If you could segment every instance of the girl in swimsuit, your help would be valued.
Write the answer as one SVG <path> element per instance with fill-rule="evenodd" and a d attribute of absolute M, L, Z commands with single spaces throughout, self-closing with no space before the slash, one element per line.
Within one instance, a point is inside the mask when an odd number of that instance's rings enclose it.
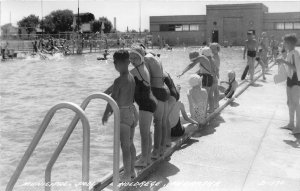
<path fill-rule="evenodd" d="M 151 137 L 150 128 L 152 120 L 153 114 L 156 110 L 157 101 L 153 95 L 151 90 L 150 81 L 150 76 L 148 71 L 145 66 L 145 62 L 144 58 L 145 54 L 142 48 L 135 48 L 130 51 L 130 59 L 131 63 L 134 67 L 131 73 L 134 77 L 136 84 L 136 88 L 134 96 L 136 102 L 139 106 L 139 122 L 141 138 L 141 143 L 142 157 L 136 162 L 136 166 L 143 167 L 147 166 L 151 161 L 150 156 L 152 144 Z"/>
<path fill-rule="evenodd" d="M 181 125 L 180 116 L 180 112 L 181 112 L 184 119 L 185 120 L 193 124 L 197 124 L 198 125 L 197 121 L 194 120 L 189 117 L 186 112 L 184 104 L 179 100 L 179 94 L 181 89 L 180 85 L 177 85 L 175 88 L 176 94 L 171 94 L 170 98 L 169 99 L 169 104 L 168 123 L 168 128 L 170 129 L 170 133 L 172 137 L 176 137 L 181 136 L 184 134 L 185 130 L 183 126 Z"/>
<path fill-rule="evenodd" d="M 152 154 L 152 159 L 156 159 L 160 156 L 158 155 L 163 155 L 166 145 L 167 125 L 168 101 L 170 94 L 169 96 L 169 91 L 165 85 L 164 82 L 164 74 L 162 64 L 159 60 L 150 53 L 148 53 L 145 57 L 145 64 L 150 74 L 151 80 L 151 87 L 153 94 L 156 98 L 158 100 L 156 112 L 155 110 L 154 115 L 154 148 Z"/>

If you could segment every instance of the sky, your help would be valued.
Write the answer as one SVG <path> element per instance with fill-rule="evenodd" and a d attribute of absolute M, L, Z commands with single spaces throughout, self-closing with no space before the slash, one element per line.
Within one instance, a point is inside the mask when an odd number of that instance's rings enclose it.
<path fill-rule="evenodd" d="M 94 14 L 96 19 L 97 18 L 104 16 L 108 18 L 113 24 L 113 18 L 116 17 L 117 23 L 117 30 L 122 31 L 126 31 L 127 27 L 131 30 L 132 29 L 139 30 L 140 4 L 141 6 L 141 30 L 149 29 L 149 17 L 152 16 L 175 15 L 206 15 L 206 5 L 220 4 L 263 3 L 269 8 L 269 12 L 299 12 L 300 2 L 299 0 L 285 1 L 272 0 L 258 1 L 254 1 L 250 0 L 246 1 L 239 1 L 235 0 L 227 1 L 215 0 L 211 1 L 193 0 L 79 0 L 80 12 L 90 12 Z M 78 4 L 78 0 L 0 0 L 1 5 L 0 12 L 0 26 L 10 22 L 17 27 L 17 22 L 22 19 L 22 18 L 31 14 L 35 14 L 41 18 L 43 9 L 44 16 L 55 10 L 61 9 L 69 9 L 76 13 L 77 13 Z"/>

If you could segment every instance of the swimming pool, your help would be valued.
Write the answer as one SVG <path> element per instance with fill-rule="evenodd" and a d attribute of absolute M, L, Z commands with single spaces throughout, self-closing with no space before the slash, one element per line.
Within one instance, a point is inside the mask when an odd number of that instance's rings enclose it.
<path fill-rule="evenodd" d="M 47 111 L 56 104 L 62 101 L 70 101 L 79 105 L 88 95 L 105 90 L 118 75 L 110 61 L 97 61 L 98 54 L 85 54 L 63 57 L 59 56 L 49 60 L 30 59 L 1 62 L 0 66 L 1 94 L 0 120 L 1 132 L 1 167 L 0 190 L 4 190 L 7 183 L 42 121 Z M 14 190 L 26 190 L 35 188 L 30 190 L 43 190 L 43 186 L 35 187 L 21 186 L 26 182 L 35 183 L 44 181 L 44 171 L 50 157 L 74 115 L 71 111 L 62 110 L 56 114 L 20 177 Z M 95 182 L 112 170 L 113 118 L 104 127 L 101 123 L 101 119 L 105 105 L 104 101 L 94 100 L 86 110 L 91 126 L 91 146 L 90 181 Z M 81 181 L 81 166 L 82 136 L 81 123 L 74 131 L 52 170 L 52 182 L 71 182 L 73 186 L 68 186 L 63 190 L 80 190 L 80 185 L 76 189 L 75 184 Z M 180 78 L 175 77 L 189 64 L 188 53 L 198 48 L 176 48 L 172 51 L 160 50 L 152 50 L 156 53 L 160 53 L 165 70 L 171 74 L 175 83 L 182 85 L 181 98 L 188 112 L 188 107 L 186 93 L 189 87 L 187 81 L 190 74 L 196 71 L 196 67 Z M 246 65 L 246 61 L 242 59 L 243 47 L 234 47 L 232 48 L 223 48 L 220 53 L 221 61 L 221 80 L 227 80 L 227 71 L 235 69 L 238 79 Z M 136 128 L 135 145 L 138 152 L 140 149 L 140 143 L 139 128 Z"/>

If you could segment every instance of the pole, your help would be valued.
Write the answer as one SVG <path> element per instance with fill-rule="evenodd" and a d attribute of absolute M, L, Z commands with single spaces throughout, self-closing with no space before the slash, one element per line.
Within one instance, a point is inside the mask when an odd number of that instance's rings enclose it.
<path fill-rule="evenodd" d="M 141 36 L 141 0 L 139 0 L 139 32 Z"/>
<path fill-rule="evenodd" d="M 43 22 L 43 0 L 41 0 L 41 21 L 42 35 L 42 39 L 44 37 L 44 33 Z"/>
<path fill-rule="evenodd" d="M 77 22 L 77 28 L 79 34 L 79 0 L 78 1 L 78 9 Z"/>

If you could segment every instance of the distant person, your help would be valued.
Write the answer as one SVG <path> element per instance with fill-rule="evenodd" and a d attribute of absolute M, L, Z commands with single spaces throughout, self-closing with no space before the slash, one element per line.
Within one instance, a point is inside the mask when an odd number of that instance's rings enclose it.
<path fill-rule="evenodd" d="M 253 34 L 252 31 L 248 31 L 247 34 L 247 39 L 245 42 L 244 52 L 243 55 L 243 59 L 245 59 L 245 55 L 247 52 L 247 65 L 245 69 L 241 78 L 241 80 L 244 80 L 249 70 L 250 76 L 250 80 L 252 83 L 254 76 L 254 64 L 256 56 L 257 41 L 253 38 Z"/>
<path fill-rule="evenodd" d="M 261 37 L 258 44 L 259 44 L 259 45 L 262 49 L 263 50 L 262 53 L 262 60 L 266 65 L 267 70 L 268 68 L 268 58 L 267 54 L 268 56 L 269 46 L 269 40 L 267 36 L 267 33 L 266 32 L 262 32 Z"/>
<path fill-rule="evenodd" d="M 262 69 L 263 80 L 267 80 L 266 79 L 265 75 L 266 63 L 264 63 L 262 58 L 263 54 L 263 50 L 262 48 L 258 48 L 257 55 L 255 59 L 257 62 L 258 63 L 257 66 L 260 65 Z"/>
<path fill-rule="evenodd" d="M 228 88 L 226 88 L 224 92 L 221 94 L 220 95 L 220 99 L 227 98 L 225 99 L 229 99 L 232 98 L 238 87 L 238 83 L 235 78 L 236 76 L 235 72 L 234 71 L 230 71 L 228 74 L 228 81 L 222 81 L 220 82 L 221 84 L 224 83 L 228 84 Z"/>
<path fill-rule="evenodd" d="M 103 57 L 98 57 L 97 60 L 107 60 L 107 57 L 109 54 L 107 49 L 105 49 L 103 55 Z"/>
<path fill-rule="evenodd" d="M 33 43 L 32 41 L 33 47 L 33 52 L 36 53 L 38 52 L 38 45 L 36 39 Z"/>
<path fill-rule="evenodd" d="M 287 67 L 287 75 L 288 73 L 287 82 L 287 101 L 289 109 L 289 124 L 284 127 L 285 128 L 291 130 L 293 134 L 300 134 L 300 107 L 299 103 L 300 97 L 300 80 L 299 82 L 300 76 L 300 55 L 298 51 L 294 49 L 296 45 L 298 40 L 295 34 L 288 34 L 284 36 L 284 45 L 288 51 L 286 59 L 280 58 L 276 60 L 279 64 L 285 64 Z M 296 113 L 296 127 L 294 124 L 294 119 Z"/>
<path fill-rule="evenodd" d="M 272 34 L 270 41 L 270 45 L 269 45 L 271 49 L 271 58 L 274 62 L 275 60 L 279 54 L 279 42 L 276 40 L 275 39 L 273 35 Z"/>
<path fill-rule="evenodd" d="M 116 69 L 121 75 L 114 81 L 113 88 L 111 96 L 117 103 L 120 109 L 120 133 L 121 147 L 123 155 L 124 174 L 120 181 L 130 181 L 135 176 L 134 165 L 136 157 L 136 150 L 133 141 L 134 133 L 138 120 L 138 114 L 136 109 L 133 104 L 134 100 L 135 86 L 135 81 L 132 75 L 128 72 L 129 59 L 129 55 L 128 51 L 120 50 L 115 52 L 113 56 L 114 60 L 114 65 Z M 108 103 L 102 118 L 102 123 L 105 124 L 108 120 L 109 116 L 114 112 Z"/>
<path fill-rule="evenodd" d="M 192 74 L 189 79 L 189 84 L 191 87 L 192 88 L 188 91 L 187 98 L 188 96 L 189 105 L 191 116 L 191 118 L 201 125 L 204 125 L 206 118 L 207 114 L 208 96 L 207 92 L 206 90 L 202 88 L 202 77 L 196 74 Z"/>

